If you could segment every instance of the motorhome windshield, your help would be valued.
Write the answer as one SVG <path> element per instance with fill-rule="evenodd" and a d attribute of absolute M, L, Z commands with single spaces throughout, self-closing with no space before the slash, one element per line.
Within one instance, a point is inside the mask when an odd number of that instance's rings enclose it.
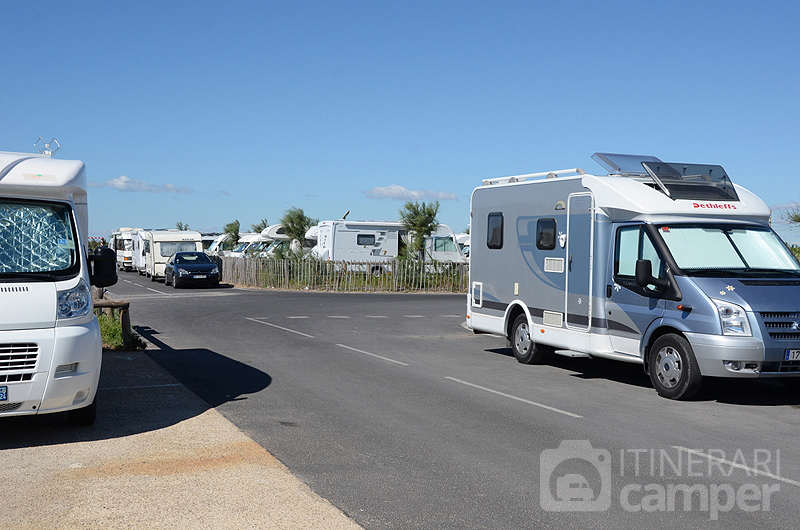
<path fill-rule="evenodd" d="M 660 225 L 658 231 L 669 249 L 677 265 L 689 275 L 774 274 L 788 274 L 800 276 L 800 265 L 778 236 L 769 228 L 752 225 L 732 225 L 728 226 L 694 224 L 690 225 Z"/>
<path fill-rule="evenodd" d="M 80 266 L 78 259 L 79 244 L 76 239 L 71 216 L 71 210 L 67 205 L 56 203 L 0 200 L 0 279 L 18 278 L 24 276 L 29 279 L 53 280 L 76 274 Z"/>

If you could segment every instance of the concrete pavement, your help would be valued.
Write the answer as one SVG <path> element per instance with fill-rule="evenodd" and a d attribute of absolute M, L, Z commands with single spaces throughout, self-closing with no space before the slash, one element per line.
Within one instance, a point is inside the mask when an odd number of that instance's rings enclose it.
<path fill-rule="evenodd" d="M 281 463 L 158 365 L 144 352 L 105 352 L 98 400 L 98 418 L 94 426 L 79 428 L 67 425 L 65 415 L 0 419 L 0 466 L 4 493 L 0 496 L 0 528 L 11 530 L 46 529 L 120 529 L 139 528 L 162 529 L 355 529 L 362 528 L 292 475 Z"/>

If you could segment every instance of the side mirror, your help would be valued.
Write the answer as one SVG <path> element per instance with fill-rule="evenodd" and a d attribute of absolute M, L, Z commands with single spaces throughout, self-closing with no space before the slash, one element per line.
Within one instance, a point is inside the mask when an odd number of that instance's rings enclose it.
<path fill-rule="evenodd" d="M 650 284 L 661 290 L 666 289 L 671 285 L 668 279 L 659 279 L 652 276 L 652 265 L 650 260 L 641 259 L 636 261 L 635 274 L 635 281 L 638 286 L 645 288 L 647 288 Z"/>
<path fill-rule="evenodd" d="M 117 272 L 116 255 L 114 251 L 107 247 L 98 247 L 93 254 L 88 255 L 90 266 L 90 284 L 97 287 L 108 287 L 114 285 L 117 281 Z"/>

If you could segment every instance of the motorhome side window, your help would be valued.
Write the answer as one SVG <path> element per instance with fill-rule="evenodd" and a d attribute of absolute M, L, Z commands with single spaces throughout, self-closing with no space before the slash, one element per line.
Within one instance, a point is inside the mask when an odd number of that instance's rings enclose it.
<path fill-rule="evenodd" d="M 556 221 L 552 218 L 546 218 L 537 220 L 537 249 L 542 250 L 551 250 L 555 249 L 556 243 Z"/>
<path fill-rule="evenodd" d="M 376 240 L 375 234 L 357 234 L 357 245 L 374 245 Z"/>
<path fill-rule="evenodd" d="M 494 213 L 490 213 L 488 216 L 487 243 L 488 248 L 493 249 L 501 249 L 503 246 L 503 214 L 498 212 Z"/>
<path fill-rule="evenodd" d="M 617 230 L 614 269 L 615 278 L 633 281 L 635 277 L 636 260 L 640 259 L 649 260 L 651 264 L 651 275 L 656 278 L 664 278 L 664 265 L 650 237 L 639 225 L 622 227 Z"/>

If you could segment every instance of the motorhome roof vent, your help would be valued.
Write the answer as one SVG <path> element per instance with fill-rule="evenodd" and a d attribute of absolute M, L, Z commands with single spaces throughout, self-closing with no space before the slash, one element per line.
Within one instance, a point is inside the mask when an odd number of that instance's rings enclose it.
<path fill-rule="evenodd" d="M 739 201 L 738 195 L 731 181 L 722 167 L 718 165 L 678 163 L 669 163 L 652 156 L 603 153 L 596 153 L 591 157 L 607 170 L 610 175 L 650 178 L 653 186 L 672 199 L 730 201 Z"/>

